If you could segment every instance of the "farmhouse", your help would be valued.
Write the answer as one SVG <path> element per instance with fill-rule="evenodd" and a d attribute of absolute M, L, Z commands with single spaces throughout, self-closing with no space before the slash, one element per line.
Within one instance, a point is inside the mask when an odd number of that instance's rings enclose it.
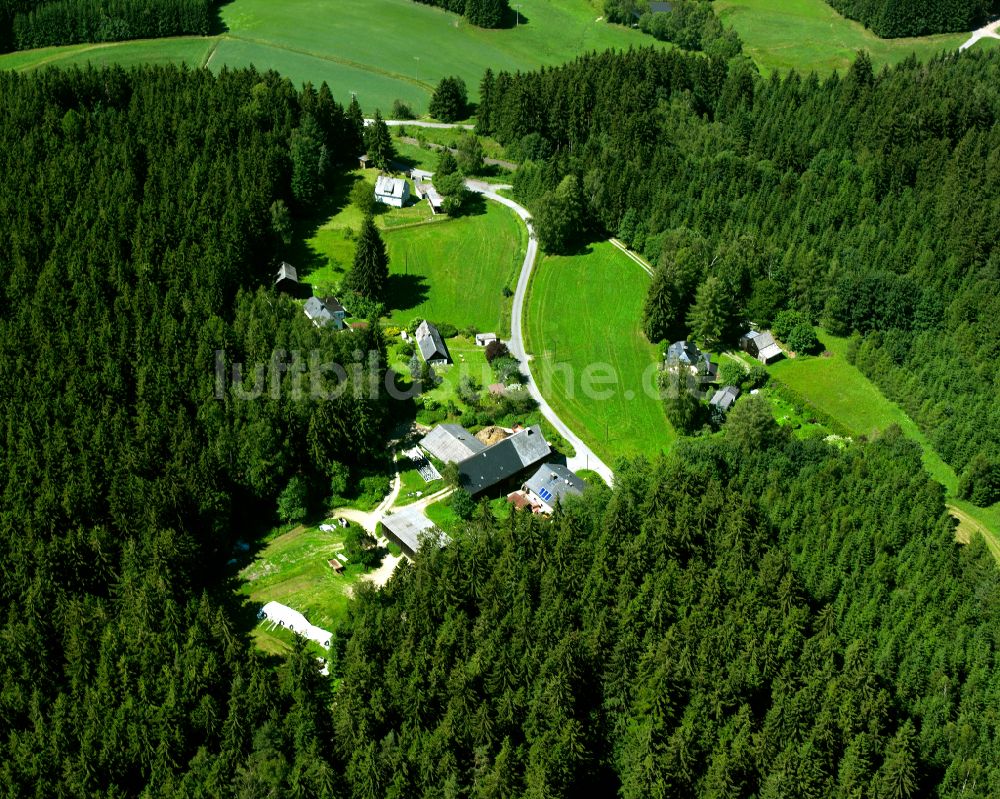
<path fill-rule="evenodd" d="M 694 343 L 685 340 L 672 343 L 668 348 L 666 358 L 667 362 L 674 362 L 688 367 L 695 366 L 701 358 L 701 354 L 698 348 Z"/>
<path fill-rule="evenodd" d="M 438 531 L 433 522 L 424 515 L 421 511 L 413 509 L 403 509 L 402 511 L 386 516 L 381 520 L 382 530 L 386 538 L 397 544 L 407 556 L 412 558 L 419 549 L 421 544 L 425 540 L 433 540 L 438 546 L 442 546 L 450 540 L 445 534 Z"/>
<path fill-rule="evenodd" d="M 436 327 L 425 319 L 417 328 L 415 334 L 417 345 L 425 361 L 432 365 L 447 365 L 452 363 L 452 359 L 443 339 Z"/>
<path fill-rule="evenodd" d="M 783 352 L 774 339 L 773 334 L 769 331 L 760 332 L 751 330 L 744 334 L 739 341 L 742 349 L 765 365 L 769 364 L 783 357 Z"/>
<path fill-rule="evenodd" d="M 409 185 L 405 179 L 392 177 L 381 174 L 376 180 L 375 189 L 375 199 L 384 204 L 394 207 L 402 208 L 409 198 Z"/>
<path fill-rule="evenodd" d="M 541 433 L 540 427 L 535 425 L 529 428 L 521 430 L 509 437 L 458 463 L 460 484 L 474 496 L 495 488 L 507 481 L 518 476 L 525 470 L 540 462 L 550 454 L 551 450 Z"/>
<path fill-rule="evenodd" d="M 713 407 L 724 413 L 728 412 L 740 394 L 740 388 L 733 386 L 726 386 L 716 391 L 709 403 Z"/>
<path fill-rule="evenodd" d="M 276 274 L 275 283 L 276 288 L 280 290 L 293 293 L 297 290 L 298 284 L 297 270 L 289 263 L 282 261 Z"/>
<path fill-rule="evenodd" d="M 418 443 L 430 455 L 445 463 L 457 463 L 485 450 L 486 446 L 467 430 L 459 425 L 451 424 L 439 424 Z"/>
<path fill-rule="evenodd" d="M 331 324 L 338 330 L 344 327 L 345 310 L 336 302 L 336 310 L 332 309 L 327 301 L 311 296 L 306 302 L 303 309 L 305 314 L 313 323 L 317 327 L 324 327 Z"/>
<path fill-rule="evenodd" d="M 485 333 L 477 333 L 475 336 L 475 344 L 478 346 L 484 347 L 493 341 L 497 341 L 497 334 L 490 332 Z"/>
<path fill-rule="evenodd" d="M 543 466 L 523 484 L 521 491 L 535 511 L 547 515 L 553 512 L 556 504 L 568 496 L 581 495 L 586 488 L 586 483 L 573 472 L 563 465 L 551 463 Z"/>

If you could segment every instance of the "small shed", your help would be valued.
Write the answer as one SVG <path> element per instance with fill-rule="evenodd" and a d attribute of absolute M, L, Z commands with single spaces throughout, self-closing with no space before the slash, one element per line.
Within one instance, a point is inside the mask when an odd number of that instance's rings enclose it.
<path fill-rule="evenodd" d="M 287 262 L 282 261 L 276 274 L 275 281 L 275 287 L 280 290 L 293 293 L 297 291 L 298 285 L 298 278 L 296 268 Z"/>
<path fill-rule="evenodd" d="M 345 567 L 343 563 L 334 557 L 333 559 L 326 560 L 328 565 L 337 575 L 343 574 L 345 570 Z"/>
<path fill-rule="evenodd" d="M 739 388 L 734 386 L 729 385 L 719 389 L 713 396 L 709 402 L 710 406 L 724 413 L 727 413 L 741 393 Z"/>
<path fill-rule="evenodd" d="M 368 168 L 370 166 L 369 159 L 370 161 L 368 154 L 363 154 L 358 157 L 359 168 L 364 169 Z"/>
<path fill-rule="evenodd" d="M 485 333 L 477 333 L 475 337 L 475 342 L 477 346 L 485 347 L 490 343 L 498 339 L 497 334 L 490 332 Z"/>
<path fill-rule="evenodd" d="M 770 331 L 754 331 L 750 330 L 740 338 L 740 347 L 763 364 L 767 365 L 781 358 L 784 354 L 781 348 L 775 341 L 773 335 Z"/>

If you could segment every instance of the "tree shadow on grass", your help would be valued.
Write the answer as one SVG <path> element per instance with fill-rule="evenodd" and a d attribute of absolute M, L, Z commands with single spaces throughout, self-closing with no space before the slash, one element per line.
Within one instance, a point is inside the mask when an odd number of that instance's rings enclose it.
<path fill-rule="evenodd" d="M 487 211 L 487 200 L 480 194 L 472 192 L 467 192 L 460 212 L 454 215 L 455 218 L 485 215 Z"/>
<path fill-rule="evenodd" d="M 392 274 L 389 278 L 389 282 L 387 294 L 387 306 L 392 309 L 405 311 L 420 305 L 427 300 L 429 286 L 424 276 L 415 274 Z"/>
<path fill-rule="evenodd" d="M 305 211 L 298 211 L 293 220 L 292 242 L 282 248 L 282 258 L 295 266 L 301 279 L 327 265 L 327 258 L 312 247 L 309 242 L 329 219 L 344 209 L 350 202 L 350 193 L 356 182 L 362 178 L 348 174 L 337 175 L 335 186 L 317 204 Z"/>
<path fill-rule="evenodd" d="M 230 30 L 223 20 L 221 11 L 223 7 L 230 4 L 234 0 L 223 0 L 215 4 L 210 13 L 208 35 L 215 36 L 225 33 Z"/>

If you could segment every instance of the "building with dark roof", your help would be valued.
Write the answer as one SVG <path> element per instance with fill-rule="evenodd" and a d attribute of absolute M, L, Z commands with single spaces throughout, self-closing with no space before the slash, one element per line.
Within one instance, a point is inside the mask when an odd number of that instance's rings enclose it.
<path fill-rule="evenodd" d="M 345 314 L 341 306 L 337 312 L 330 308 L 327 302 L 316 297 L 310 297 L 306 302 L 303 309 L 305 314 L 313 323 L 316 327 L 324 327 L 330 324 L 338 330 L 344 328 L 344 318 Z"/>
<path fill-rule="evenodd" d="M 538 507 L 539 512 L 550 514 L 554 511 L 555 505 L 569 496 L 581 496 L 587 486 L 585 482 L 573 472 L 561 464 L 548 463 L 541 466 L 522 486 L 522 490 L 532 505 Z"/>
<path fill-rule="evenodd" d="M 667 363 L 675 362 L 685 366 L 696 366 L 701 357 L 701 353 L 698 348 L 694 343 L 685 340 L 672 343 L 668 348 L 666 357 Z"/>
<path fill-rule="evenodd" d="M 721 388 L 716 392 L 708 403 L 713 407 L 724 413 L 729 411 L 732 406 L 741 393 L 739 388 L 731 385 Z"/>
<path fill-rule="evenodd" d="M 425 319 L 417 328 L 415 334 L 417 345 L 425 361 L 432 365 L 447 365 L 452 363 L 451 357 L 443 338 L 435 326 Z"/>
<path fill-rule="evenodd" d="M 485 450 L 486 446 L 467 430 L 459 425 L 453 424 L 439 424 L 418 443 L 427 453 L 445 463 L 457 463 Z"/>
<path fill-rule="evenodd" d="M 494 489 L 507 481 L 517 477 L 525 470 L 540 462 L 550 454 L 551 450 L 544 438 L 538 425 L 520 431 L 509 437 L 458 463 L 460 483 L 470 494 L 475 495 Z"/>

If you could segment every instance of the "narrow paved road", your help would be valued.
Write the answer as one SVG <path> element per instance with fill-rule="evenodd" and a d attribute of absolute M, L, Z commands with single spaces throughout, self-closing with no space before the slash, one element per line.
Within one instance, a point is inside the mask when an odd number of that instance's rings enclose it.
<path fill-rule="evenodd" d="M 397 126 L 406 126 L 441 129 L 455 129 L 474 130 L 474 125 L 470 124 L 446 123 L 434 122 L 418 120 L 384 120 L 385 124 L 390 127 Z M 365 125 L 369 125 L 374 120 L 371 118 L 364 118 Z"/>
<path fill-rule="evenodd" d="M 1000 19 L 988 24 L 977 30 L 972 32 L 969 39 L 964 42 L 959 48 L 959 51 L 964 51 L 983 38 L 993 38 L 1000 39 Z"/>
<path fill-rule="evenodd" d="M 529 236 L 528 246 L 513 299 L 511 321 L 511 337 L 507 345 L 513 356 L 519 360 L 529 392 L 539 405 L 541 412 L 554 428 L 575 450 L 575 455 L 568 459 L 567 465 L 571 470 L 589 469 L 597 473 L 611 486 L 613 478 L 612 470 L 565 424 L 548 403 L 539 390 L 530 369 L 529 357 L 524 346 L 522 327 L 523 309 L 531 274 L 537 255 L 538 246 L 527 210 L 512 200 L 496 193 L 498 190 L 511 187 L 487 184 L 480 181 L 466 180 L 466 188 L 512 209 L 526 225 Z"/>

